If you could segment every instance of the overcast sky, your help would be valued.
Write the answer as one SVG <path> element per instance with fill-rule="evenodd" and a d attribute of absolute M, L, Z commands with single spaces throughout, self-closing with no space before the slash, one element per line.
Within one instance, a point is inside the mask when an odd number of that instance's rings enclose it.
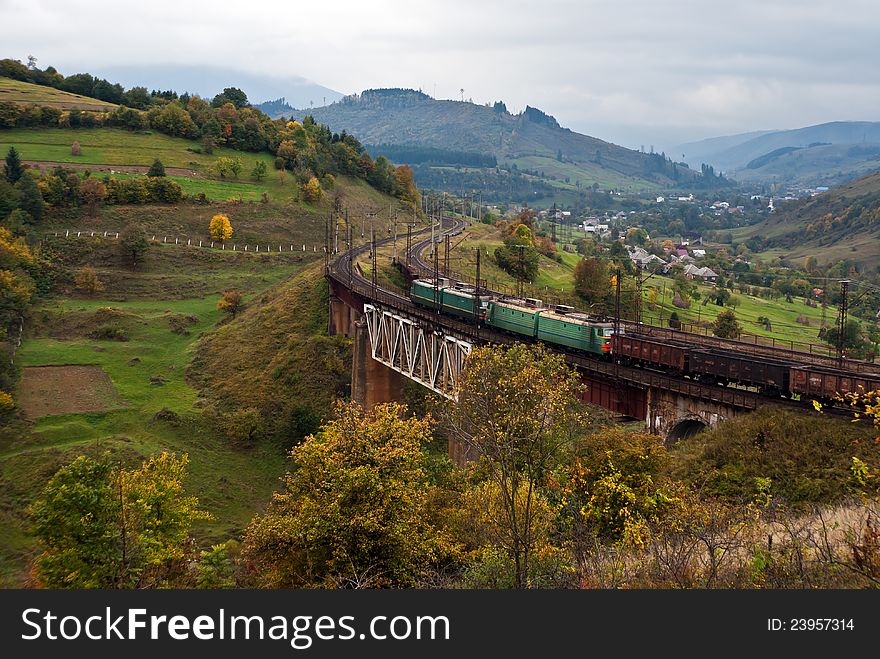
<path fill-rule="evenodd" d="M 66 74 L 101 66 L 164 63 L 218 65 L 274 76 L 299 75 L 343 93 L 388 86 L 420 88 L 439 98 L 470 98 L 480 103 L 502 99 L 514 113 L 529 103 L 557 117 L 561 125 L 632 147 L 654 144 L 660 149 L 690 139 L 770 128 L 790 128 L 834 120 L 880 120 L 880 12 L 876 0 L 493 0 L 341 0 L 232 2 L 192 0 L 145 0 L 140 2 L 0 0 L 0 57 L 23 59 L 33 53 L 41 67 L 51 64 Z"/>

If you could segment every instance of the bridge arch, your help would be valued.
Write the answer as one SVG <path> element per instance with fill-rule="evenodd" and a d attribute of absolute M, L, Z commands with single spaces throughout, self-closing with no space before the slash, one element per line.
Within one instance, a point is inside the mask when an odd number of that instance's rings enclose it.
<path fill-rule="evenodd" d="M 674 424 L 667 434 L 665 442 L 667 445 L 671 445 L 683 439 L 687 439 L 695 435 L 708 429 L 710 424 L 700 418 L 689 417 L 681 420 Z"/>

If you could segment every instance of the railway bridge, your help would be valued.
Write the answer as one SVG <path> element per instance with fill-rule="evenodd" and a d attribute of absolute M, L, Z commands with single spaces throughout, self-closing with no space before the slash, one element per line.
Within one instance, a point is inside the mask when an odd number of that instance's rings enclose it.
<path fill-rule="evenodd" d="M 487 343 L 506 344 L 525 340 L 413 304 L 406 292 L 379 285 L 374 277 L 365 278 L 357 264 L 357 258 L 368 253 L 375 254 L 375 247 L 386 240 L 350 250 L 327 262 L 327 276 L 330 286 L 329 333 L 353 337 L 354 343 L 352 398 L 366 406 L 402 399 L 404 378 L 408 378 L 443 396 L 451 397 L 466 358 L 474 346 Z M 768 398 L 753 390 L 703 382 L 639 367 L 633 367 L 593 358 L 577 352 L 564 352 L 565 360 L 578 371 L 584 383 L 583 400 L 603 407 L 619 415 L 643 421 L 647 430 L 660 436 L 668 443 L 691 436 L 728 418 L 768 405 L 803 408 L 803 402 L 781 398 Z M 411 276 L 434 276 L 419 255 L 430 242 L 429 238 L 412 245 L 407 260 Z M 623 323 L 624 328 L 664 336 L 672 330 Z M 735 342 L 737 350 L 761 353 L 766 347 L 745 345 Z M 450 446 L 450 457 L 460 462 L 463 458 L 459 447 Z M 695 336 L 710 346 L 725 341 L 719 338 Z M 460 231 L 462 223 L 455 221 L 446 231 Z"/>

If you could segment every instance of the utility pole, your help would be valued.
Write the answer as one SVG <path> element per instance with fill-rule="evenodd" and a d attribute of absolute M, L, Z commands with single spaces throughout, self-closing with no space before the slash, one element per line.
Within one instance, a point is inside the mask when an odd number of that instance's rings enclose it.
<path fill-rule="evenodd" d="M 353 272 L 352 249 L 352 229 L 351 225 L 347 225 L 347 229 L 348 267 L 348 289 L 351 290 L 352 284 Z"/>
<path fill-rule="evenodd" d="M 615 307 L 614 330 L 615 335 L 619 334 L 620 328 L 621 297 L 621 270 L 618 266 L 616 270 L 615 279 Z"/>
<path fill-rule="evenodd" d="M 439 277 L 439 252 L 434 249 L 434 266 L 433 289 L 435 309 L 439 314 L 440 310 L 440 300 Z"/>
<path fill-rule="evenodd" d="M 324 268 L 325 274 L 329 273 L 329 225 L 330 217 L 328 214 L 328 218 L 325 222 L 325 229 L 324 252 Z"/>
<path fill-rule="evenodd" d="M 478 332 L 480 327 L 480 315 L 481 311 L 480 296 L 481 280 L 480 282 L 481 270 L 481 251 L 478 246 L 476 249 L 476 275 L 474 299 L 474 312 L 475 322 Z"/>
<path fill-rule="evenodd" d="M 397 264 L 397 223 L 395 218 L 393 225 L 394 235 L 393 242 L 393 263 Z"/>
<path fill-rule="evenodd" d="M 375 300 L 378 286 L 378 270 L 375 235 L 374 232 L 371 236 L 371 259 L 372 263 L 371 272 L 372 296 Z"/>
<path fill-rule="evenodd" d="M 838 362 L 842 365 L 845 359 L 845 336 L 847 324 L 848 304 L 848 291 L 850 280 L 843 279 L 839 282 L 841 286 L 840 297 L 841 295 L 837 324 L 838 335 L 837 338 L 837 356 Z"/>
<path fill-rule="evenodd" d="M 444 236 L 444 273 L 446 277 L 450 276 L 449 268 L 450 248 L 450 237 L 447 233 Z"/>
<path fill-rule="evenodd" d="M 412 247 L 412 225 L 407 225 L 407 231 L 406 254 L 406 265 L 409 266 L 410 264 L 410 254 Z"/>

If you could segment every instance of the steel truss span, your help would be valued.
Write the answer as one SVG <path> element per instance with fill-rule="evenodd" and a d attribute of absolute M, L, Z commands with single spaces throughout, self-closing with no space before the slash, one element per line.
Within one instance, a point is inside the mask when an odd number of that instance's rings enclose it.
<path fill-rule="evenodd" d="M 398 312 L 381 308 L 373 304 L 363 304 L 364 312 L 373 359 L 447 398 L 455 399 L 455 391 L 466 360 L 473 347 L 471 342 L 427 326 Z"/>

